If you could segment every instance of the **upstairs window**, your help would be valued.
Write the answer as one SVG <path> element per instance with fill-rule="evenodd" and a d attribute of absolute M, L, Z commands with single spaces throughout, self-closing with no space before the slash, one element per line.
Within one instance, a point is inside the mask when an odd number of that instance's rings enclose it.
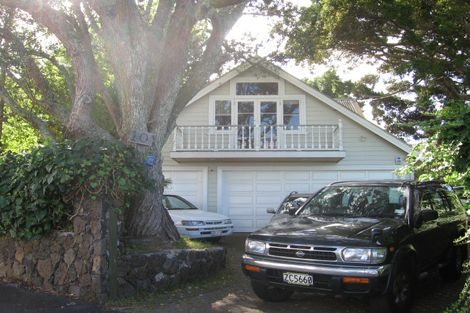
<path fill-rule="evenodd" d="M 279 93 L 278 82 L 241 82 L 236 84 L 236 96 L 248 96 L 252 95 L 256 96 L 265 95 L 278 95 Z"/>
<path fill-rule="evenodd" d="M 215 103 L 215 127 L 216 125 L 218 130 L 224 129 L 228 129 L 228 126 L 232 125 L 231 124 L 231 118 L 232 112 L 231 101 L 229 100 L 216 100 Z"/>
<path fill-rule="evenodd" d="M 284 100 L 283 103 L 283 123 L 287 128 L 288 129 L 297 129 L 300 124 L 300 105 L 299 100 Z"/>

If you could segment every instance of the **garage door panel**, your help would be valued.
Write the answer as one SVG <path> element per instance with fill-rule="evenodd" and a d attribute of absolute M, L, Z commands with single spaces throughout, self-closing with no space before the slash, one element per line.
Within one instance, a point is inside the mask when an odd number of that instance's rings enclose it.
<path fill-rule="evenodd" d="M 313 179 L 318 180 L 337 181 L 338 179 L 338 171 L 316 171 L 312 173 Z"/>
<path fill-rule="evenodd" d="M 394 175 L 395 176 L 392 172 L 380 171 L 369 171 L 369 179 L 373 180 L 388 179 L 394 179 Z"/>
<path fill-rule="evenodd" d="M 364 171 L 342 171 L 344 172 L 340 172 L 340 179 L 343 180 L 365 180 L 367 179 L 366 172 Z"/>
<path fill-rule="evenodd" d="M 286 196 L 291 192 L 295 191 L 299 193 L 306 193 L 310 192 L 310 184 L 308 183 L 285 183 L 285 189 L 284 187 L 285 196 Z"/>
<path fill-rule="evenodd" d="M 278 172 L 260 171 L 259 171 L 255 173 L 255 179 L 258 180 L 279 180 L 280 178 L 280 173 Z"/>
<path fill-rule="evenodd" d="M 302 181 L 308 181 L 310 178 L 310 173 L 308 172 L 303 171 L 301 172 L 285 172 L 283 176 L 285 177 L 283 178 L 287 180 Z"/>
<path fill-rule="evenodd" d="M 229 181 L 234 181 L 236 180 L 241 181 L 252 180 L 253 178 L 253 173 L 251 172 L 241 171 L 239 172 L 230 172 L 230 176 L 228 176 L 225 178 Z"/>
<path fill-rule="evenodd" d="M 250 181 L 240 182 L 236 181 L 238 182 L 231 183 L 229 182 L 228 190 L 231 192 L 250 192 L 254 191 L 254 187 L 252 183 Z"/>
<path fill-rule="evenodd" d="M 275 206 L 275 207 L 279 206 L 280 202 L 284 197 L 274 195 L 257 195 L 255 203 L 258 205 L 267 205 L 272 207 Z"/>
<path fill-rule="evenodd" d="M 265 183 L 261 182 L 257 184 L 256 183 L 256 188 L 255 188 L 257 192 L 282 192 L 282 185 L 281 185 L 278 183 Z"/>
<path fill-rule="evenodd" d="M 228 202 L 229 206 L 236 205 L 250 205 L 254 202 L 253 201 L 252 197 L 246 197 L 242 195 L 236 196 L 238 195 L 231 195 L 233 196 L 229 196 Z"/>

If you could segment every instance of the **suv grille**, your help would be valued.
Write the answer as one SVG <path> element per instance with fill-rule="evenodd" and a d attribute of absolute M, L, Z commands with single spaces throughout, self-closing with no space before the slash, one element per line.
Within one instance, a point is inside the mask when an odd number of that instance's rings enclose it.
<path fill-rule="evenodd" d="M 310 260 L 337 261 L 337 256 L 335 252 L 336 248 L 332 247 L 316 247 L 305 245 L 295 245 L 281 244 L 269 243 L 269 247 L 268 251 L 269 255 L 290 258 Z"/>

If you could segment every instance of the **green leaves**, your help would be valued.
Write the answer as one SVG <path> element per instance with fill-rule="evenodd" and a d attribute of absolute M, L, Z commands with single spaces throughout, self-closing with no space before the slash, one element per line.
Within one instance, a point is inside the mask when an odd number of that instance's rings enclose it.
<path fill-rule="evenodd" d="M 70 222 L 67 218 L 73 214 L 72 205 L 65 200 L 83 196 L 93 198 L 105 196 L 120 200 L 124 203 L 123 207 L 128 207 L 133 195 L 138 191 L 152 184 L 146 174 L 145 169 L 132 149 L 123 145 L 99 140 L 82 139 L 82 140 L 43 147 L 35 149 L 30 153 L 25 155 L 9 153 L 0 156 L 0 170 L 2 177 L 0 184 L 0 235 L 7 234 L 13 237 L 24 239 L 30 239 L 46 235 L 54 230 L 67 228 Z"/>

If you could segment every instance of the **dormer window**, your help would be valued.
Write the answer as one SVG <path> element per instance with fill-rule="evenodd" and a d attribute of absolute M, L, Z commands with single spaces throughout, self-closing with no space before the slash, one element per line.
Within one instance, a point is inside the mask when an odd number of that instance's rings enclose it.
<path fill-rule="evenodd" d="M 278 82 L 236 82 L 236 96 L 252 96 L 273 95 L 278 95 L 279 91 Z"/>

